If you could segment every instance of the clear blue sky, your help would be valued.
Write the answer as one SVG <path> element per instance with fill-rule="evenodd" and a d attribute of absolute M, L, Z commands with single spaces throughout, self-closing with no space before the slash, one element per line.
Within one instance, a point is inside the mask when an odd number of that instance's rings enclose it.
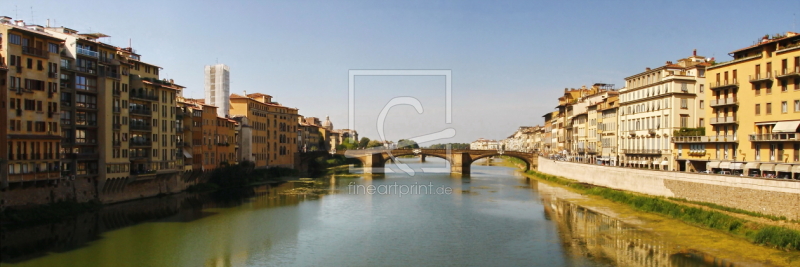
<path fill-rule="evenodd" d="M 395 96 L 416 96 L 427 109 L 420 116 L 409 107 L 392 109 L 387 120 L 387 138 L 394 140 L 422 135 L 451 127 L 456 128 L 457 136 L 449 141 L 468 142 L 480 137 L 499 139 L 509 136 L 518 126 L 542 124 L 542 115 L 552 110 L 563 89 L 600 82 L 622 85 L 625 77 L 689 55 L 696 48 L 699 55 L 729 60 L 728 52 L 750 45 L 762 35 L 800 30 L 795 25 L 793 13 L 800 13 L 800 1 L 529 1 L 509 2 L 483 1 L 136 1 L 24 1 L 2 0 L 0 4 L 0 14 L 44 25 L 49 17 L 52 26 L 64 26 L 84 32 L 101 32 L 112 36 L 104 41 L 119 46 L 127 46 L 129 39 L 145 61 L 164 67 L 161 75 L 187 87 L 185 96 L 202 98 L 203 66 L 219 62 L 231 66 L 231 92 L 259 92 L 269 94 L 282 104 L 299 108 L 302 115 L 323 118 L 329 114 L 337 129 L 347 127 L 348 69 L 448 69 L 453 71 L 453 124 L 444 125 L 444 79 L 427 77 L 376 77 L 358 78 L 356 128 L 362 136 L 377 138 L 375 119 L 385 103 Z"/>

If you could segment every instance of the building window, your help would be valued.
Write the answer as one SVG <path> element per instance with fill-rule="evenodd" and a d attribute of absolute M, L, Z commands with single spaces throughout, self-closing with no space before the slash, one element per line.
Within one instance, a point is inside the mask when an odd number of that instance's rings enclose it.
<path fill-rule="evenodd" d="M 755 83 L 757 84 L 754 84 L 754 90 L 756 95 L 760 95 L 761 93 L 761 87 L 759 83 Z"/>
<path fill-rule="evenodd" d="M 760 113 L 760 106 L 761 108 L 760 104 L 755 104 L 755 115 L 760 115 L 761 111 Z"/>
<path fill-rule="evenodd" d="M 699 107 L 700 109 L 704 109 L 704 100 L 700 100 L 699 103 Z"/>
<path fill-rule="evenodd" d="M 772 108 L 771 103 L 766 103 L 766 114 L 770 114 L 772 113 L 772 109 L 770 108 Z"/>
<path fill-rule="evenodd" d="M 788 105 L 787 101 L 782 101 L 781 104 L 781 112 L 783 113 L 787 113 L 788 111 Z"/>
<path fill-rule="evenodd" d="M 51 53 L 58 53 L 58 45 L 53 43 L 48 43 L 48 51 Z"/>
<path fill-rule="evenodd" d="M 688 107 L 688 103 L 687 99 L 681 99 L 681 109 L 687 109 Z"/>
<path fill-rule="evenodd" d="M 704 127 L 704 118 L 700 118 L 698 122 L 698 127 Z"/>
<path fill-rule="evenodd" d="M 756 161 L 760 161 L 760 144 L 755 144 L 755 159 Z"/>
<path fill-rule="evenodd" d="M 681 116 L 680 121 L 680 127 L 683 128 L 687 128 L 688 126 L 688 116 Z"/>
<path fill-rule="evenodd" d="M 21 36 L 16 34 L 9 34 L 9 43 L 19 45 L 21 44 Z"/>
<path fill-rule="evenodd" d="M 800 112 L 800 100 L 794 100 L 794 111 L 796 112 Z"/>
<path fill-rule="evenodd" d="M 699 92 L 702 93 L 704 92 L 704 84 L 700 84 L 702 85 L 699 85 Z M 705 72 L 701 70 L 701 73 L 703 73 Z M 705 75 L 701 75 L 702 78 Z"/>

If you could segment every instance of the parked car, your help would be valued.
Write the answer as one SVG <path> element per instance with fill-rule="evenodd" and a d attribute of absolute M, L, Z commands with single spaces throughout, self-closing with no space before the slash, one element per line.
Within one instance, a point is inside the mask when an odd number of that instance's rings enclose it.
<path fill-rule="evenodd" d="M 731 172 L 729 171 L 721 171 L 717 174 L 726 175 L 731 175 Z"/>
<path fill-rule="evenodd" d="M 701 171 L 698 173 L 702 173 L 709 174 L 714 173 L 710 170 L 704 170 L 706 171 Z"/>

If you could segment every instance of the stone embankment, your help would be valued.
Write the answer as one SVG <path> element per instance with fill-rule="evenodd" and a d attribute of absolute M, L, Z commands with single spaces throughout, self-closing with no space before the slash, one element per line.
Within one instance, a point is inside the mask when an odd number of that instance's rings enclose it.
<path fill-rule="evenodd" d="M 799 180 L 786 180 L 707 174 L 636 169 L 557 161 L 541 157 L 538 161 L 538 171 L 552 175 L 559 176 L 585 183 L 611 188 L 657 196 L 683 198 L 692 201 L 707 202 L 729 207 L 778 216 L 784 216 L 791 220 L 800 220 L 800 184 Z"/>

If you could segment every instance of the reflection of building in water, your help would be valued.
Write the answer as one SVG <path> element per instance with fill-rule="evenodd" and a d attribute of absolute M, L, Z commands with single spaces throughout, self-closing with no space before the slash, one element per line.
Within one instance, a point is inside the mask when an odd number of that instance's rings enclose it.
<path fill-rule="evenodd" d="M 581 257 L 586 257 L 617 266 L 716 266 L 734 266 L 733 263 L 696 252 L 675 249 L 668 243 L 658 240 L 658 236 L 635 228 L 609 216 L 597 213 L 572 203 L 554 198 L 549 200 L 546 196 L 543 200 L 546 218 L 556 221 L 565 251 Z"/>
<path fill-rule="evenodd" d="M 81 214 L 75 217 L 57 222 L 19 229 L 3 230 L 0 234 L 0 263 L 20 262 L 43 256 L 55 251 L 67 251 L 83 247 L 90 242 L 100 238 L 104 232 L 153 221 L 175 223 L 192 222 L 218 213 L 206 210 L 212 208 L 224 208 L 247 205 L 254 209 L 258 209 L 297 205 L 303 200 L 303 196 L 290 196 L 278 195 L 279 191 L 294 188 L 293 182 L 278 186 L 266 185 L 241 189 L 244 191 L 201 194 L 179 194 L 156 198 L 151 198 L 127 202 L 106 206 L 96 212 Z M 299 214 L 287 214 L 286 210 L 280 217 L 267 220 L 247 220 L 253 230 L 269 224 L 271 220 L 278 220 L 271 225 L 281 225 L 271 230 L 263 230 L 272 238 L 287 236 L 292 237 L 299 231 L 298 226 Z M 224 259 L 224 262 L 237 262 L 232 259 Z M 242 256 L 237 254 L 231 256 L 235 258 Z M 256 236 L 258 233 L 247 232 Z"/>

